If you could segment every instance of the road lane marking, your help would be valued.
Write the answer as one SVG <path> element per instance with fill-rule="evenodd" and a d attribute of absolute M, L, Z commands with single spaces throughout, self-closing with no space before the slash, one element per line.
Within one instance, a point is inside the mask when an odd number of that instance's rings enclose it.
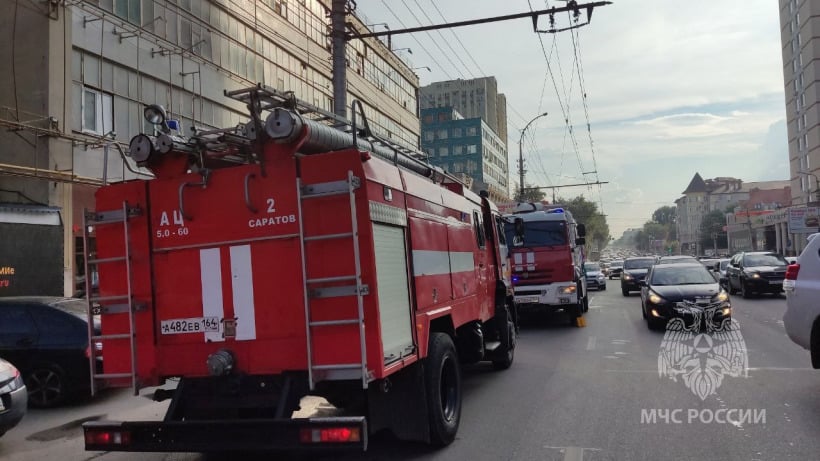
<path fill-rule="evenodd" d="M 564 461 L 583 461 L 583 453 L 584 449 L 579 447 L 567 447 L 564 452 L 565 452 Z"/>
<path fill-rule="evenodd" d="M 594 350 L 596 345 L 597 339 L 595 336 L 592 336 L 588 338 L 588 342 L 586 348 L 587 352 L 588 351 Z"/>

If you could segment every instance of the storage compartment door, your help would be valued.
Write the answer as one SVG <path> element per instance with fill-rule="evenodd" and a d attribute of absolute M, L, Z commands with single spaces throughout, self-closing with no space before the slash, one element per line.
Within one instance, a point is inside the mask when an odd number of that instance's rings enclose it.
<path fill-rule="evenodd" d="M 413 348 L 411 313 L 407 272 L 407 260 L 405 242 L 405 232 L 404 228 L 373 223 L 373 231 L 377 280 L 381 333 L 385 363 L 392 362 L 411 352 Z"/>

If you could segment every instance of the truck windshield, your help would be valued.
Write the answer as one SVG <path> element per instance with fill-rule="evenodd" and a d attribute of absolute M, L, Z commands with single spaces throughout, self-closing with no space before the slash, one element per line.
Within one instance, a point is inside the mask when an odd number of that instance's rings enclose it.
<path fill-rule="evenodd" d="M 524 228 L 523 243 L 515 234 L 514 224 L 509 222 L 505 223 L 505 231 L 508 242 L 513 242 L 513 247 L 520 246 L 532 247 L 566 245 L 567 242 L 566 221 L 529 221 L 524 223 Z"/>

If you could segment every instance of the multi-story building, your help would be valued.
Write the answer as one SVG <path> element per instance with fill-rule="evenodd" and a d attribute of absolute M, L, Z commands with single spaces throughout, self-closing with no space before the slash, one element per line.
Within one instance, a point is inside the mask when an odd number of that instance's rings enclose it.
<path fill-rule="evenodd" d="M 804 205 L 814 201 L 820 201 L 818 177 L 820 177 L 820 119 L 817 107 L 819 74 L 815 64 L 820 56 L 820 39 L 815 32 L 820 26 L 820 3 L 813 1 L 791 0 L 779 0 L 787 124 L 792 201 L 796 205 Z"/>
<path fill-rule="evenodd" d="M 678 238 L 681 245 L 681 251 L 699 254 L 700 227 L 705 215 L 712 211 L 720 211 L 726 213 L 732 213 L 738 205 L 749 203 L 750 196 L 753 192 L 762 198 L 763 191 L 788 190 L 790 181 L 743 182 L 742 180 L 730 177 L 720 177 L 704 180 L 697 172 L 683 192 L 683 196 L 676 200 L 677 214 L 676 224 Z M 790 206 L 787 202 L 780 206 Z"/>
<path fill-rule="evenodd" d="M 507 112 L 505 95 L 498 93 L 496 77 L 491 76 L 466 80 L 462 79 L 438 82 L 419 88 L 419 105 L 421 110 L 438 107 L 452 107 L 466 118 L 481 118 L 497 135 L 506 147 L 507 143 Z"/>
<path fill-rule="evenodd" d="M 509 201 L 507 150 L 501 139 L 481 117 L 466 118 L 450 106 L 421 109 L 422 135 L 421 145 L 430 162 L 452 173 L 468 175 L 471 179 L 473 191 L 488 190 L 491 199 L 497 203 Z"/>
<path fill-rule="evenodd" d="M 330 0 L 81 0 L 68 2 L 11 2 L 0 10 L 0 61 L 8 63 L 0 74 L 0 188 L 0 202 L 33 203 L 60 207 L 64 229 L 64 293 L 72 295 L 77 266 L 75 257 L 82 228 L 82 209 L 94 209 L 94 189 L 105 181 L 116 181 L 133 177 L 119 153 L 131 138 L 146 127 L 142 113 L 145 104 L 162 104 L 188 135 L 191 127 L 232 127 L 245 119 L 246 107 L 225 97 L 222 91 L 254 86 L 258 81 L 282 91 L 292 91 L 297 98 L 332 111 L 330 17 Z M 349 40 L 347 48 L 347 98 L 361 100 L 373 131 L 409 145 L 418 145 L 419 129 L 416 98 L 419 77 L 379 40 L 370 38 Z M 367 28 L 356 16 L 347 17 L 348 27 L 364 32 Z"/>

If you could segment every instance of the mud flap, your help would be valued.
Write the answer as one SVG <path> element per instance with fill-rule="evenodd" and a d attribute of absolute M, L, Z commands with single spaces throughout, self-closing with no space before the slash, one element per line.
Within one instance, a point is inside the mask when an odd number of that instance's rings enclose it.
<path fill-rule="evenodd" d="M 371 384 L 368 389 L 368 425 L 372 434 L 382 430 L 390 430 L 397 438 L 407 441 L 430 442 L 430 434 L 429 419 L 426 400 L 423 366 L 422 362 L 418 362 L 378 382 Z"/>

